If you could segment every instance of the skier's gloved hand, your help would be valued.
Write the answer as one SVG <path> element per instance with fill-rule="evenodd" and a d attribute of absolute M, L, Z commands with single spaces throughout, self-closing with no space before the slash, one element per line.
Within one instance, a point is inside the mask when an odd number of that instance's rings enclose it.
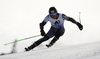
<path fill-rule="evenodd" d="M 80 30 L 83 30 L 83 25 L 78 22 L 77 21 L 77 25 Z"/>
<path fill-rule="evenodd" d="M 42 28 L 41 30 L 40 33 L 41 31 L 41 36 L 45 36 L 45 32 Z"/>

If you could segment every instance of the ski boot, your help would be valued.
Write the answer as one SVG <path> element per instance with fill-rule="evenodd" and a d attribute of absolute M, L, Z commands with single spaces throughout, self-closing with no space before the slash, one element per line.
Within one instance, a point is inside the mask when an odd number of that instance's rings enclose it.
<path fill-rule="evenodd" d="M 25 48 L 25 51 L 30 51 L 30 49 L 29 48 Z"/>
<path fill-rule="evenodd" d="M 33 49 L 37 46 L 36 43 L 33 43 L 32 45 L 27 48 L 25 46 L 25 51 L 29 51 Z"/>
<path fill-rule="evenodd" d="M 46 48 L 47 46 L 48 48 L 52 46 L 51 44 L 46 44 Z"/>

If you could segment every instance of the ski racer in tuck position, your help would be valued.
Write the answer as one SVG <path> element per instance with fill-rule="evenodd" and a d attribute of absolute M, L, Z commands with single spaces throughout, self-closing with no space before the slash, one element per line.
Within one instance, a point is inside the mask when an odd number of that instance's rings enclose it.
<path fill-rule="evenodd" d="M 52 37 L 54 36 L 54 37 L 48 45 L 45 46 L 50 47 L 64 34 L 65 31 L 64 26 L 64 22 L 65 20 L 70 21 L 78 26 L 78 27 L 81 31 L 83 28 L 82 24 L 81 24 L 73 19 L 72 17 L 69 17 L 64 14 L 58 13 L 56 8 L 54 7 L 50 7 L 49 10 L 49 15 L 46 16 L 44 20 L 40 23 L 40 29 L 41 35 L 44 37 L 40 39 L 35 42 L 31 45 L 28 47 L 24 49 L 27 51 L 29 51 L 41 44 L 42 42 L 46 41 Z M 44 26 L 49 20 L 51 24 L 51 27 L 49 31 L 48 30 L 47 34 L 45 34 L 44 27 Z"/>

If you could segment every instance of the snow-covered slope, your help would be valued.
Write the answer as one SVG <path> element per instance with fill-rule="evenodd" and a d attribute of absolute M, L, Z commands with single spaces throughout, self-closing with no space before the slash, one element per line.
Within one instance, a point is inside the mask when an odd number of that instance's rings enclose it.
<path fill-rule="evenodd" d="M 57 48 L 53 47 L 52 47 L 48 49 L 49 48 L 38 50 L 33 50 L 31 51 L 18 53 L 12 54 L 1 56 L 0 55 L 0 59 L 100 59 L 100 42 L 93 42 L 95 43 L 90 43 L 77 45 L 73 45 L 60 47 L 55 47 Z"/>

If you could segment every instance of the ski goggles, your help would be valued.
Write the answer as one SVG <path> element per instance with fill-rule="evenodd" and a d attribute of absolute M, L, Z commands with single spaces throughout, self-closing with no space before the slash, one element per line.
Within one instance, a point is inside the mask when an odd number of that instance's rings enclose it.
<path fill-rule="evenodd" d="M 53 16 L 56 16 L 58 14 L 56 13 L 54 13 L 49 15 Z"/>

